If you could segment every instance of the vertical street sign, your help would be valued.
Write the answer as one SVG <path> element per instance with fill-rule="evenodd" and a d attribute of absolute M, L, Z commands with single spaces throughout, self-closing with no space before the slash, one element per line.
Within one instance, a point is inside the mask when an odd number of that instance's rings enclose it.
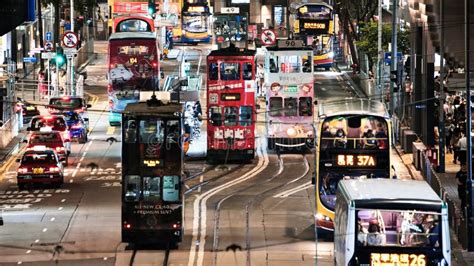
<path fill-rule="evenodd" d="M 52 41 L 52 33 L 50 32 L 46 32 L 45 39 L 47 41 Z"/>

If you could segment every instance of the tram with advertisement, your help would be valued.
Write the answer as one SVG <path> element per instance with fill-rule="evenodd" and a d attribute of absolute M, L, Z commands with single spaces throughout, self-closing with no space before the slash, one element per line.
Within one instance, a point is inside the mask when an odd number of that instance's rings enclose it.
<path fill-rule="evenodd" d="M 177 103 L 164 103 L 152 97 L 149 101 L 128 104 L 122 114 L 122 217 L 121 221 L 122 242 L 141 244 L 158 244 L 177 243 L 181 241 L 183 234 L 184 218 L 183 165 L 182 134 L 183 130 L 182 111 L 182 105 Z"/>
<path fill-rule="evenodd" d="M 298 6 L 295 14 L 293 16 L 293 31 L 295 37 L 304 41 L 308 46 L 312 46 L 314 53 L 314 68 L 323 68 L 328 71 L 333 66 L 334 60 L 334 18 L 333 7 L 325 3 L 306 3 Z"/>
<path fill-rule="evenodd" d="M 129 103 L 140 101 L 140 91 L 150 91 L 157 87 L 159 80 L 159 52 L 157 48 L 155 34 L 151 32 L 118 32 L 112 34 L 109 39 L 108 46 L 108 85 L 107 89 L 109 104 L 109 122 L 111 126 L 120 125 L 121 117 L 120 112 L 124 110 L 125 106 Z"/>
<path fill-rule="evenodd" d="M 450 230 L 448 216 L 448 206 L 425 181 L 409 180 L 372 179 L 368 180 L 341 180 L 337 191 L 334 240 L 335 265 L 405 265 L 428 266 L 446 266 L 451 264 Z"/>
<path fill-rule="evenodd" d="M 207 0 L 199 0 L 191 2 L 185 0 L 181 12 L 181 30 L 182 28 L 181 37 L 181 42 L 186 43 L 209 43 L 211 39 L 210 26 L 210 10 Z"/>
<path fill-rule="evenodd" d="M 314 96 L 314 80 L 312 60 L 312 49 L 304 46 L 304 43 L 300 40 L 279 40 L 276 47 L 265 47 L 265 54 L 264 77 L 264 90 L 266 93 L 266 101 L 267 105 L 266 116 L 266 131 L 268 148 L 283 150 L 296 149 L 301 150 L 307 147 L 312 147 L 314 143 L 314 130 L 313 126 L 314 118 L 313 102 Z"/>
<path fill-rule="evenodd" d="M 154 32 L 154 21 L 152 17 L 148 15 L 144 14 L 135 14 L 133 15 L 128 15 L 118 16 L 113 19 L 113 32 Z"/>
<path fill-rule="evenodd" d="M 319 105 L 319 128 L 317 136 L 315 183 L 316 213 L 316 225 L 321 229 L 333 231 L 334 211 L 336 201 L 336 193 L 339 181 L 345 179 L 391 178 L 395 176 L 391 162 L 391 141 L 392 135 L 390 117 L 384 104 L 378 101 L 373 101 L 365 99 L 348 99 L 343 102 L 322 104 Z"/>
<path fill-rule="evenodd" d="M 256 119 L 255 100 L 255 60 L 256 50 L 241 49 L 237 48 L 232 43 L 229 47 L 212 51 L 207 58 L 207 113 L 208 117 L 207 132 L 208 143 L 207 144 L 207 155 L 208 161 L 213 162 L 227 160 L 249 161 L 253 159 L 255 154 L 255 123 Z"/>

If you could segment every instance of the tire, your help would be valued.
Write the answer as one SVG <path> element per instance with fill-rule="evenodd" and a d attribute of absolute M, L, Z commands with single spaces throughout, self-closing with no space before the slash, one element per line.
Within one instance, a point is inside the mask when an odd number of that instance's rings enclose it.
<path fill-rule="evenodd" d="M 22 184 L 18 183 L 18 186 L 19 190 L 25 190 L 26 186 L 26 184 Z"/>
<path fill-rule="evenodd" d="M 68 166 L 68 156 L 66 156 L 65 161 L 63 163 L 64 166 Z"/>
<path fill-rule="evenodd" d="M 82 144 L 86 143 L 87 141 L 87 137 L 86 133 L 82 133 L 84 134 L 81 134 L 81 136 L 78 140 L 79 143 Z"/>

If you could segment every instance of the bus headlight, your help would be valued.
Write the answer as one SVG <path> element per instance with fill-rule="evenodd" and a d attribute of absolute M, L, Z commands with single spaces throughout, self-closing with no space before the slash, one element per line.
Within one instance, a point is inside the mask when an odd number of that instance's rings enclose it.
<path fill-rule="evenodd" d="M 290 137 L 294 137 L 298 134 L 297 133 L 294 127 L 290 127 L 292 128 L 288 128 L 287 131 L 287 135 Z"/>
<path fill-rule="evenodd" d="M 319 220 L 331 221 L 331 219 L 329 217 L 319 213 L 316 214 L 316 219 Z"/>
<path fill-rule="evenodd" d="M 329 58 L 333 58 L 334 56 L 334 52 L 329 52 L 328 55 Z"/>
<path fill-rule="evenodd" d="M 134 94 L 135 97 L 139 97 L 140 93 L 140 91 L 138 90 L 134 90 L 133 94 Z"/>

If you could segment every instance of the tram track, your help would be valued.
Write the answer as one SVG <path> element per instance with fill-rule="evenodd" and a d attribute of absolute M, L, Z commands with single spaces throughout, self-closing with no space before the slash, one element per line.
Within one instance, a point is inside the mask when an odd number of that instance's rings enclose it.
<path fill-rule="evenodd" d="M 228 175 L 238 171 L 242 169 L 245 165 L 246 164 L 240 164 L 235 167 L 228 170 L 218 175 L 211 178 L 198 183 L 198 184 L 192 186 L 187 189 L 184 193 L 186 195 L 195 190 L 221 178 Z M 210 169 L 207 170 L 202 172 L 201 174 L 197 174 L 192 178 L 185 179 L 184 181 L 190 181 L 211 171 L 216 169 L 219 166 L 215 166 Z"/>
<path fill-rule="evenodd" d="M 165 266 L 169 265 L 169 260 L 171 249 L 170 242 L 161 246 L 157 248 L 163 248 L 159 250 L 150 249 L 150 250 L 140 249 L 136 247 L 133 248 L 128 264 L 130 266 L 143 265 L 144 263 L 148 264 L 152 263 L 152 265 L 160 265 L 160 261 L 162 261 L 161 265 Z"/>
<path fill-rule="evenodd" d="M 246 261 L 247 265 L 251 265 L 251 245 L 250 216 L 256 202 L 263 202 L 264 199 L 269 197 L 269 194 L 272 194 L 284 187 L 299 181 L 309 174 L 310 167 L 307 156 L 303 154 L 303 160 L 305 168 L 302 174 L 298 175 L 297 177 L 265 190 L 261 191 L 253 196 L 251 196 L 251 199 L 246 201 L 244 206 L 242 207 L 245 213 L 245 247 L 243 248 L 237 245 L 234 246 L 246 251 Z M 242 188 L 235 191 L 219 200 L 216 205 L 214 219 L 214 226 L 212 256 L 213 265 L 218 265 L 218 259 L 220 231 L 220 220 L 221 209 L 224 202 L 233 197 L 252 188 L 261 187 L 266 184 L 284 175 L 285 169 L 285 161 L 279 156 L 279 170 L 269 178 Z"/>

